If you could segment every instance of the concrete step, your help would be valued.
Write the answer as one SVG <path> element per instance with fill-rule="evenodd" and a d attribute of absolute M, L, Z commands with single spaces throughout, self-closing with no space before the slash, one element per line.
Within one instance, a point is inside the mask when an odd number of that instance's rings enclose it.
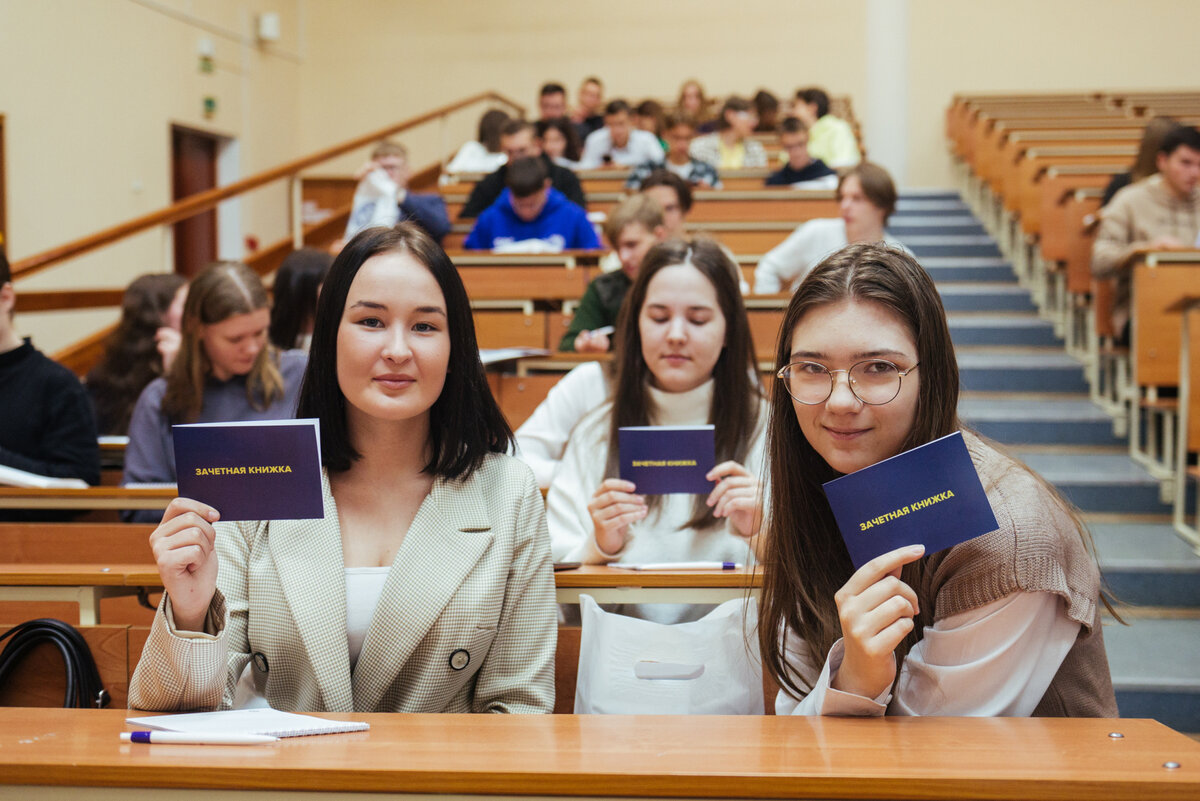
<path fill-rule="evenodd" d="M 903 241 L 907 237 L 919 237 L 949 235 L 957 236 L 970 235 L 978 236 L 987 234 L 984 228 L 972 215 L 946 214 L 935 215 L 915 214 L 895 214 L 888 220 L 887 229 L 889 233 Z"/>
<path fill-rule="evenodd" d="M 948 313 L 948 322 L 951 335 L 956 347 L 997 345 L 1018 346 L 1061 346 L 1061 340 L 1055 335 L 1053 325 L 1031 312 L 990 313 L 984 312 Z"/>
<path fill-rule="evenodd" d="M 1107 450 L 1048 451 L 1027 449 L 1018 446 L 1011 448 L 1011 452 L 1053 485 L 1067 498 L 1084 512 L 1107 512 L 1137 514 L 1169 514 L 1170 506 L 1160 501 L 1158 481 L 1145 470 L 1130 459 L 1127 453 Z"/>
<path fill-rule="evenodd" d="M 938 288 L 946 312 L 968 311 L 1011 312 L 1034 312 L 1036 308 L 1027 290 L 1014 282 L 957 282 L 939 283 Z"/>
<path fill-rule="evenodd" d="M 961 387 L 968 392 L 1037 392 L 1088 393 L 1082 366 L 1063 352 L 1047 352 L 1030 349 L 1010 349 L 1002 350 L 957 348 Z"/>
<path fill-rule="evenodd" d="M 1157 607 L 1194 608 L 1200 610 L 1200 558 L 1191 547 L 1180 538 L 1169 523 L 1130 522 L 1089 523 L 1107 589 L 1116 600 L 1124 604 Z"/>
<path fill-rule="evenodd" d="M 1121 717 L 1153 718 L 1179 731 L 1194 733 L 1200 732 L 1200 646 L 1200 619 L 1133 618 L 1127 627 L 1110 621 L 1104 628 L 1105 644 Z"/>
<path fill-rule="evenodd" d="M 959 403 L 959 415 L 965 422 L 986 436 L 1006 444 L 1024 444 L 1029 443 L 1119 445 L 1125 441 L 1113 435 L 1111 417 L 1089 400 L 1086 395 L 1068 399 L 1022 399 L 962 398 Z"/>

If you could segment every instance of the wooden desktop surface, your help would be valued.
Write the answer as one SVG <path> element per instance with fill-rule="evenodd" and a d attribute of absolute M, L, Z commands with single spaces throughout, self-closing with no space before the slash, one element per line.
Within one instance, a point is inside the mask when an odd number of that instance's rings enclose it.
<path fill-rule="evenodd" d="M 39 797 L 87 797 L 80 789 L 64 795 L 60 787 L 252 789 L 312 798 L 318 793 L 363 792 L 668 798 L 1200 799 L 1200 744 L 1151 720 L 910 718 L 871 719 L 650 716 L 543 716 L 336 714 L 328 718 L 369 721 L 369 732 L 294 738 L 263 746 L 132 745 L 119 742 L 127 710 L 0 709 L 0 796 Z M 141 797 L 128 790 L 123 798 Z"/>

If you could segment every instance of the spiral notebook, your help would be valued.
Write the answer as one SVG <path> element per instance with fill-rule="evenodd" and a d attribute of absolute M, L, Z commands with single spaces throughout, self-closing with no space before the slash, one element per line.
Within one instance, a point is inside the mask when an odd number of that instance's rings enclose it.
<path fill-rule="evenodd" d="M 269 735 L 279 737 L 288 737 L 361 731 L 370 729 L 367 722 L 337 721 L 308 715 L 285 712 L 266 707 L 237 710 L 152 716 L 126 718 L 126 723 L 153 730 L 199 734 L 229 733 Z"/>

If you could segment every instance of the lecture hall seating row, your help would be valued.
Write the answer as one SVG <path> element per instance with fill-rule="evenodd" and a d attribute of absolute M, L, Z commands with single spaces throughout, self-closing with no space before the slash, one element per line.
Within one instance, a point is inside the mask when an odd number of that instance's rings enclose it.
<path fill-rule="evenodd" d="M 1102 191 L 1113 175 L 1129 169 L 1147 119 L 1163 113 L 1191 126 L 1200 123 L 1200 92 L 1096 93 L 1057 95 L 959 96 L 946 112 L 946 132 L 965 198 L 997 239 L 1041 309 L 1067 341 L 1068 350 L 1084 362 L 1093 397 L 1113 415 L 1115 432 L 1128 437 L 1131 456 L 1160 479 L 1163 498 L 1174 502 L 1176 530 L 1199 547 L 1195 510 L 1185 510 L 1188 484 L 1196 481 L 1195 455 L 1200 449 L 1200 415 L 1197 411 L 1198 362 L 1195 325 L 1188 329 L 1183 311 L 1197 294 L 1200 251 L 1133 254 L 1126 267 L 1132 274 L 1132 318 L 1130 346 L 1119 346 L 1110 322 L 1112 285 L 1091 277 L 1090 259 Z"/>

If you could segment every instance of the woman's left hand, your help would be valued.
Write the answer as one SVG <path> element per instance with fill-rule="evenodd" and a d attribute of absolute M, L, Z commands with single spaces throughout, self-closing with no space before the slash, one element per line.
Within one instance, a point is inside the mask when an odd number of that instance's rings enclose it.
<path fill-rule="evenodd" d="M 718 482 L 706 500 L 716 518 L 728 518 L 740 535 L 748 539 L 757 534 L 761 525 L 761 486 L 756 476 L 752 474 L 742 465 L 734 461 L 726 461 L 713 468 L 706 476 L 708 480 Z"/>

